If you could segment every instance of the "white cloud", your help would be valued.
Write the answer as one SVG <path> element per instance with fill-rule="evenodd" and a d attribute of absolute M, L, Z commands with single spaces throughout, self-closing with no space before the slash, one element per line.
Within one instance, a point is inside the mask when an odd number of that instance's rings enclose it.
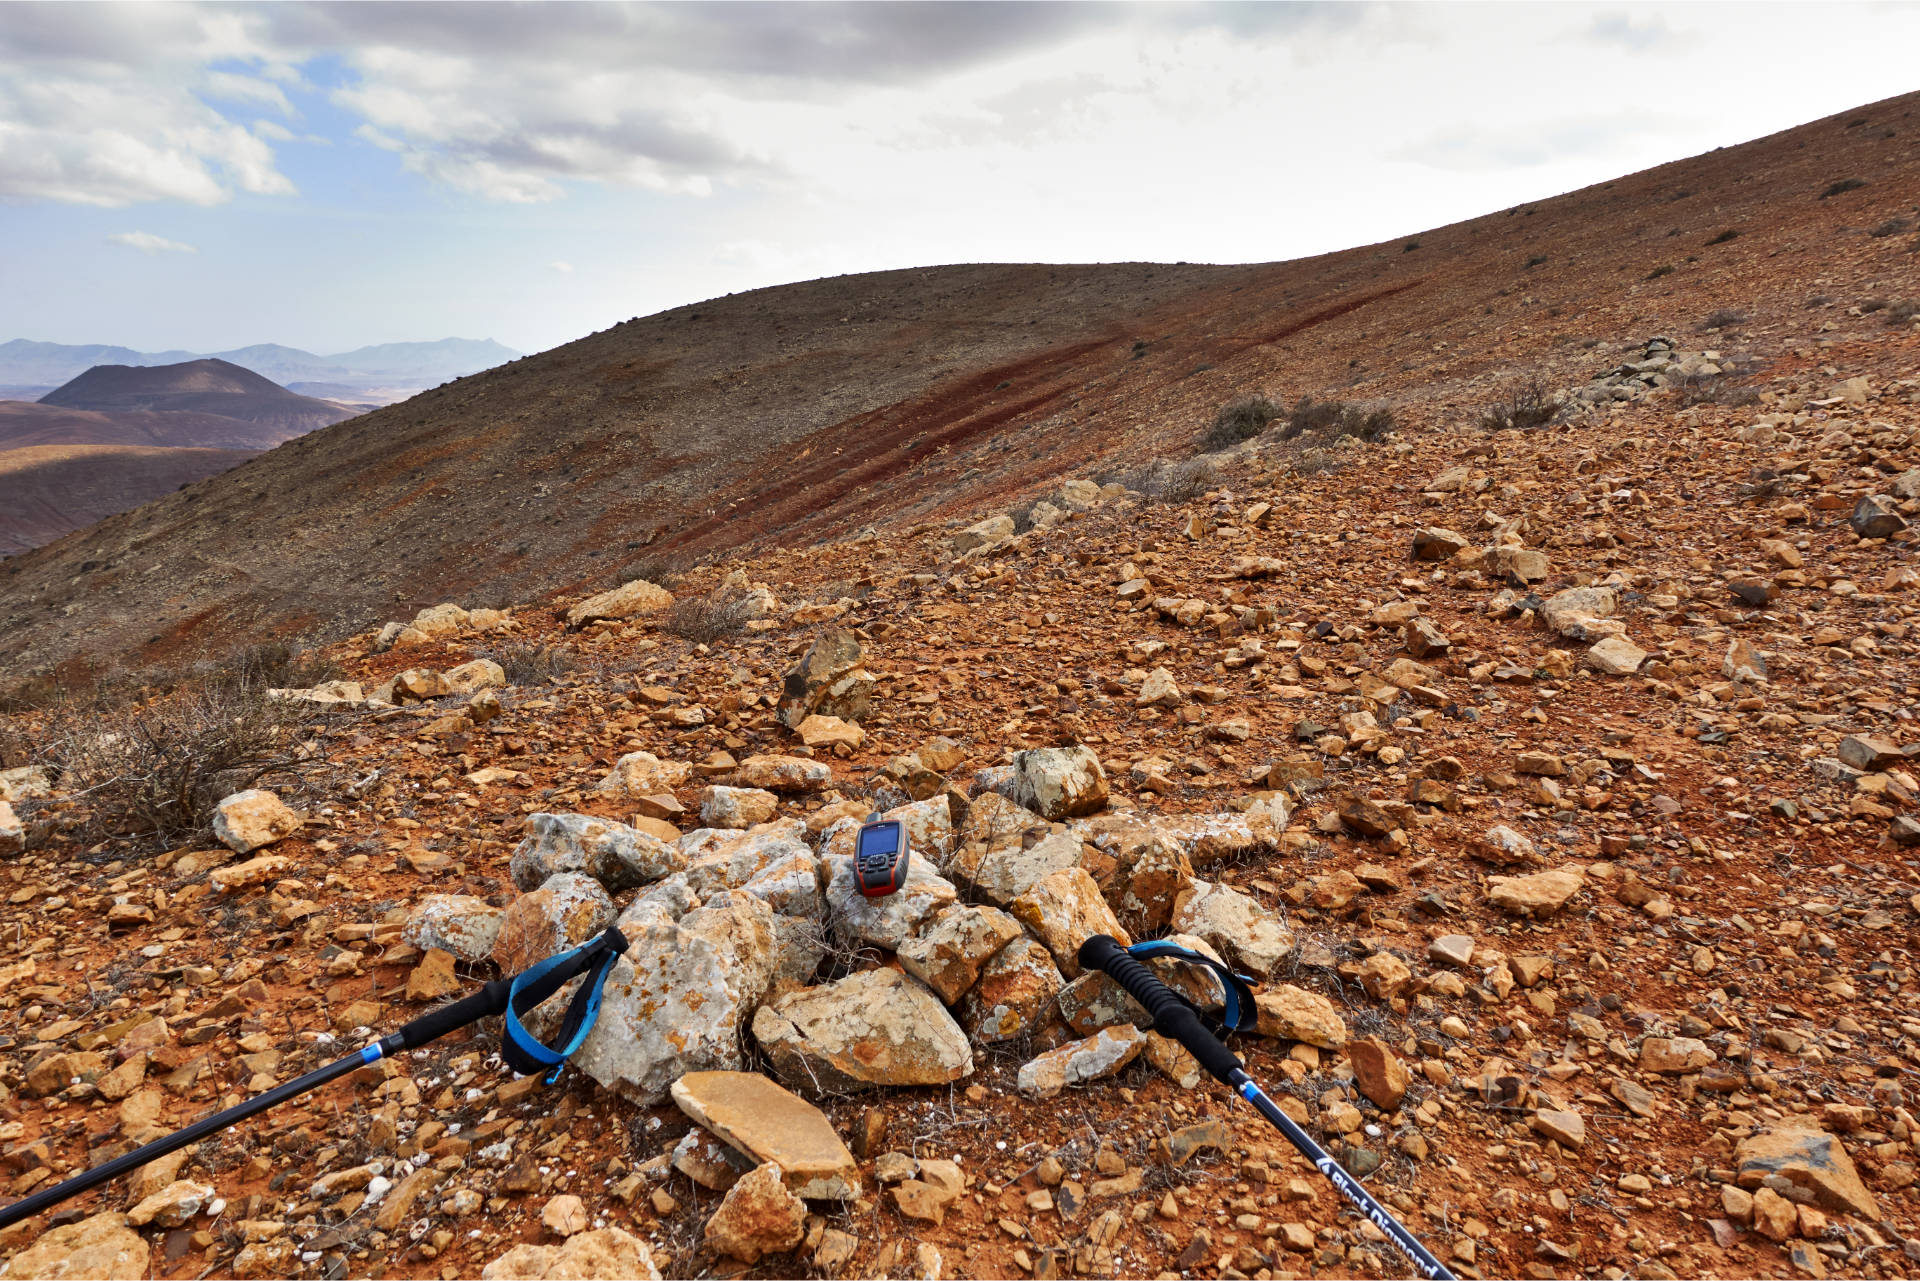
<path fill-rule="evenodd" d="M 227 200 L 238 190 L 259 194 L 291 194 L 294 186 L 276 167 L 272 150 L 264 140 L 200 99 L 200 91 L 292 110 L 283 93 L 265 80 L 208 69 L 213 60 L 247 56 L 250 41 L 244 16 L 179 6 L 149 5 L 107 10 L 28 6 L 12 8 L 0 28 L 0 200 L 52 201 L 112 207 L 151 201 L 176 201 L 211 207 Z"/>
<path fill-rule="evenodd" d="M 564 260 L 554 260 L 548 264 L 549 268 L 556 273 L 566 275 L 573 274 L 575 269 L 572 263 Z"/>
<path fill-rule="evenodd" d="M 181 253 L 197 253 L 197 249 L 191 245 L 142 231 L 110 234 L 107 240 L 148 254 Z"/>
<path fill-rule="evenodd" d="M 229 72 L 209 72 L 205 93 L 216 98 L 272 107 L 292 119 L 300 115 L 279 86 L 265 79 Z"/>

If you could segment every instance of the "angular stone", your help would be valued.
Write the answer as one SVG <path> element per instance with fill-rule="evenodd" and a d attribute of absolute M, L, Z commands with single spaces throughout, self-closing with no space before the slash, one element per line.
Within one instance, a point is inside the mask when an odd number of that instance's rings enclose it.
<path fill-rule="evenodd" d="M 1410 1076 L 1404 1064 L 1393 1051 L 1377 1037 L 1368 1037 L 1348 1042 L 1344 1048 L 1353 1070 L 1355 1087 L 1384 1111 L 1394 1111 L 1399 1107 L 1410 1083 Z"/>
<path fill-rule="evenodd" d="M 1463 934 L 1448 934 L 1435 939 L 1429 945 L 1428 952 L 1431 959 L 1456 968 L 1465 969 L 1470 967 L 1475 946 L 1475 941 L 1472 936 Z"/>
<path fill-rule="evenodd" d="M 637 751 L 619 757 L 607 775 L 594 787 L 594 791 L 630 801 L 653 795 L 669 794 L 687 782 L 692 773 L 692 766 L 684 762 L 663 760 L 649 752 Z"/>
<path fill-rule="evenodd" d="M 770 1162 L 778 1165 L 788 1190 L 805 1199 L 852 1200 L 861 1194 L 859 1166 L 823 1112 L 795 1094 L 759 1073 L 705 1071 L 689 1073 L 671 1086 L 672 1099 L 686 1115 L 758 1165 Z"/>
<path fill-rule="evenodd" d="M 849 721 L 860 721 L 866 714 L 874 678 L 861 666 L 862 650 L 858 636 L 850 630 L 838 629 L 823 633 L 797 665 L 785 674 L 778 711 L 779 722 L 792 730 L 809 716 L 817 714 Z"/>
<path fill-rule="evenodd" d="M 1730 643 L 1722 664 L 1722 673 L 1727 679 L 1749 683 L 1760 683 L 1768 680 L 1768 668 L 1760 653 L 1742 639 L 1734 638 Z"/>
<path fill-rule="evenodd" d="M 24 825 L 8 800 L 0 799 L 0 855 L 18 853 L 25 849 L 26 835 Z"/>
<path fill-rule="evenodd" d="M 984 519 L 952 535 L 950 540 L 954 555 L 961 555 L 974 550 L 1007 541 L 1015 535 L 1016 525 L 1012 516 L 999 514 Z"/>
<path fill-rule="evenodd" d="M 578 628 L 589 622 L 604 620 L 621 620 L 662 611 L 674 605 L 674 597 L 670 592 L 644 579 L 637 579 L 589 597 L 570 608 L 565 616 L 568 627 Z"/>
<path fill-rule="evenodd" d="M 623 1227 L 602 1227 L 598 1230 L 570 1237 L 561 1245 L 516 1245 L 479 1272 L 483 1281 L 588 1281 L 594 1277 L 620 1277 L 634 1281 L 660 1281 L 660 1270 L 653 1262 L 653 1253 L 641 1239 Z"/>
<path fill-rule="evenodd" d="M 1196 879 L 1191 890 L 1181 896 L 1175 905 L 1171 923 L 1175 930 L 1206 940 L 1232 965 L 1263 978 L 1271 974 L 1293 949 L 1295 937 L 1282 920 L 1256 899 L 1226 886 Z"/>
<path fill-rule="evenodd" d="M 1713 1050 L 1699 1039 L 1686 1037 L 1649 1037 L 1641 1042 L 1638 1064 L 1643 1071 L 1671 1075 L 1696 1071 L 1714 1062 L 1717 1056 Z"/>
<path fill-rule="evenodd" d="M 1908 758 L 1892 740 L 1879 735 L 1850 735 L 1841 739 L 1835 754 L 1843 765 L 1865 772 L 1883 771 L 1904 766 Z"/>
<path fill-rule="evenodd" d="M 1878 1203 L 1862 1181 L 1840 1138 L 1824 1131 L 1785 1122 L 1757 1132 L 1738 1142 L 1734 1154 L 1737 1181 L 1742 1188 L 1756 1188 L 1769 1178 L 1778 1177 L 1808 1191 L 1822 1207 L 1832 1212 L 1852 1214 L 1867 1222 L 1876 1223 L 1882 1218 Z"/>
<path fill-rule="evenodd" d="M 913 978 L 890 969 L 856 972 L 831 984 L 792 992 L 761 1008 L 754 1016 L 751 1029 L 783 1082 L 796 1090 L 819 1092 L 851 1091 L 886 1085 L 940 1085 L 971 1074 L 974 1060 L 965 1034 L 933 993 Z"/>
<path fill-rule="evenodd" d="M 186 1181 L 177 1181 L 143 1199 L 126 1214 L 127 1224 L 138 1227 L 150 1225 L 166 1228 L 183 1226 L 201 1213 L 214 1196 L 214 1189 L 209 1185 Z"/>
<path fill-rule="evenodd" d="M 1616 623 L 1602 624 L 1602 620 L 1610 620 L 1618 607 L 1617 595 L 1611 587 L 1587 586 L 1566 589 L 1551 596 L 1540 606 L 1539 617 L 1549 630 L 1566 639 L 1579 642 L 1592 643 L 1623 631 L 1623 625 Z"/>
<path fill-rule="evenodd" d="M 1034 749 L 1015 754 L 1010 800 L 1050 821 L 1094 813 L 1106 807 L 1109 789 L 1102 765 L 1091 747 L 1077 746 Z"/>
<path fill-rule="evenodd" d="M 1648 656 L 1647 652 L 1621 636 L 1610 636 L 1586 650 L 1585 658 L 1589 665 L 1602 673 L 1616 675 L 1630 675 L 1637 672 Z"/>
<path fill-rule="evenodd" d="M 806 1204 L 786 1188 L 783 1173 L 777 1163 L 768 1162 L 741 1178 L 726 1194 L 721 1204 L 704 1227 L 703 1242 L 707 1249 L 751 1266 L 766 1255 L 794 1250 L 805 1237 Z"/>
<path fill-rule="evenodd" d="M 1897 512 L 1895 499 L 1885 495 L 1871 495 L 1860 498 L 1849 518 L 1849 524 L 1859 537 L 1880 539 L 1890 538 L 1907 528 L 1907 521 Z"/>
<path fill-rule="evenodd" d="M 774 755 L 754 755 L 741 762 L 731 781 L 738 786 L 756 788 L 779 793 L 808 793 L 821 791 L 832 783 L 832 770 L 826 763 L 802 757 Z"/>
<path fill-rule="evenodd" d="M 1102 1030 L 1091 1037 L 1069 1043 L 1039 1056 L 1022 1066 L 1017 1077 L 1017 1087 L 1022 1094 L 1034 1098 L 1052 1098 L 1068 1087 L 1117 1074 L 1145 1049 L 1147 1038 L 1144 1032 L 1129 1024 Z"/>
<path fill-rule="evenodd" d="M 263 789 L 249 789 L 224 797 L 216 806 L 212 826 L 216 838 L 238 853 L 248 853 L 284 839 L 300 829 L 303 819 L 273 793 Z"/>
<path fill-rule="evenodd" d="M 1349 793 L 1341 798 L 1337 806 L 1337 813 L 1341 822 L 1358 834 L 1372 838 L 1380 838 L 1388 835 L 1399 826 L 1380 806 L 1360 795 Z"/>
<path fill-rule="evenodd" d="M 1275 984 L 1256 992 L 1256 1032 L 1262 1036 L 1298 1041 L 1324 1049 L 1334 1049 L 1348 1042 L 1348 1029 L 1336 1007 L 1325 996 L 1286 984 Z"/>
<path fill-rule="evenodd" d="M 444 677 L 450 694 L 471 694 L 484 689 L 505 687 L 508 683 L 504 670 L 499 664 L 489 659 L 481 658 L 458 665 L 446 671 Z"/>
<path fill-rule="evenodd" d="M 947 1005 L 954 1005 L 977 982 L 982 968 L 998 952 L 1022 934 L 1020 924 L 1005 912 L 985 906 L 956 906 L 944 911 L 924 933 L 901 944 L 896 954 L 904 970 L 928 985 Z"/>
<path fill-rule="evenodd" d="M 1443 527 L 1425 527 L 1415 533 L 1411 547 L 1411 558 L 1418 561 L 1446 561 L 1471 546 L 1470 540 L 1458 533 Z"/>
<path fill-rule="evenodd" d="M 1164 667 L 1155 667 L 1141 684 L 1134 701 L 1135 706 L 1141 708 L 1168 708 L 1180 706 L 1187 698 L 1170 672 Z"/>
<path fill-rule="evenodd" d="M 1152 1018 L 1141 1005 L 1114 980 L 1103 972 L 1093 971 L 1084 974 L 1059 990 L 1056 1002 L 1060 1015 L 1070 1029 L 1078 1036 L 1088 1036 L 1104 1028 L 1127 1023 L 1146 1029 L 1152 1026 Z"/>
<path fill-rule="evenodd" d="M 1577 868 L 1568 867 L 1521 877 L 1490 877 L 1488 899 L 1493 905 L 1517 914 L 1543 918 L 1560 909 L 1584 887 L 1584 874 Z"/>
<path fill-rule="evenodd" d="M 1586 1134 L 1583 1118 L 1576 1112 L 1556 1109 L 1538 1109 L 1533 1113 L 1530 1124 L 1534 1132 L 1567 1148 L 1578 1150 L 1584 1146 Z"/>
<path fill-rule="evenodd" d="M 402 930 L 402 940 L 424 951 L 441 949 L 468 963 L 477 964 L 490 958 L 505 915 L 504 911 L 475 896 L 465 895 L 433 894 L 425 897 L 410 912 Z"/>
<path fill-rule="evenodd" d="M 406 1000 L 419 1003 L 441 1000 L 459 993 L 462 986 L 455 970 L 455 958 L 450 952 L 437 948 L 428 949 L 409 974 L 406 990 Z"/>
<path fill-rule="evenodd" d="M 865 731 L 857 724 L 833 716 L 808 715 L 800 722 L 795 731 L 806 746 L 815 749 L 833 749 L 843 746 L 855 752 L 864 745 Z"/>

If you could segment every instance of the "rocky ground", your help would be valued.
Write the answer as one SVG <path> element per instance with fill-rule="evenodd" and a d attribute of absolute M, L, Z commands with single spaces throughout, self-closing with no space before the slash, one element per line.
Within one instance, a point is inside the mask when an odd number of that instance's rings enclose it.
<path fill-rule="evenodd" d="M 344 679 L 304 692 L 300 776 L 224 802 L 215 833 L 165 850 L 77 837 L 92 800 L 34 767 L 9 771 L 0 838 L 29 847 L 6 863 L 0 1165 L 19 1196 L 335 1057 L 442 1001 L 618 923 L 635 945 L 614 971 L 597 1031 L 556 1088 L 502 1072 L 491 1026 L 367 1070 L 0 1237 L 12 1276 L 1113 1275 L 1406 1275 L 1405 1265 L 1274 1132 L 1155 1036 L 1123 995 L 1073 962 L 1089 932 L 1182 936 L 1260 977 L 1260 1029 L 1231 1042 L 1273 1094 L 1463 1276 L 1904 1276 L 1920 1272 L 1920 1019 L 1913 949 L 1920 912 L 1920 785 L 1912 768 L 1920 340 L 1879 314 L 1817 311 L 1796 331 L 1637 339 L 1563 393 L 1562 423 L 1496 433 L 1457 419 L 1365 440 L 1267 431 L 1154 496 L 1077 477 L 1031 505 L 706 566 L 683 581 L 494 612 L 441 607 L 334 648 Z M 850 831 L 874 807 L 908 819 L 920 854 L 906 889 L 876 906 L 849 892 Z M 1159 962 L 1200 1003 L 1219 994 Z"/>

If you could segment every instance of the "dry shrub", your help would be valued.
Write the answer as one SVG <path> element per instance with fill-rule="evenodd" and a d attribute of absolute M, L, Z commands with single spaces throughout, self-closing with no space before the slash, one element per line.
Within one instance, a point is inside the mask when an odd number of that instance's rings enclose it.
<path fill-rule="evenodd" d="M 1219 451 L 1261 434 L 1273 420 L 1281 416 L 1284 411 L 1280 404 L 1264 396 L 1252 396 L 1233 401 L 1218 410 L 1201 442 L 1208 451 Z"/>
<path fill-rule="evenodd" d="M 680 597 L 667 611 L 662 626 L 670 633 L 698 643 L 709 643 L 741 633 L 758 611 L 751 591 L 738 587 L 722 586 L 703 596 Z"/>
<path fill-rule="evenodd" d="M 1316 401 L 1310 396 L 1302 396 L 1287 414 L 1287 423 L 1281 434 L 1281 439 L 1290 440 L 1311 432 L 1328 432 L 1340 436 L 1351 436 L 1370 442 L 1378 440 L 1394 429 L 1395 421 L 1390 409 L 1383 407 L 1369 408 L 1337 400 Z"/>
<path fill-rule="evenodd" d="M 543 645 L 533 641 L 517 640 L 481 652 L 479 656 L 490 658 L 501 666 L 509 684 L 516 686 L 534 686 L 552 683 L 555 678 L 576 670 L 579 665 L 578 655 L 569 647 L 562 645 Z"/>
<path fill-rule="evenodd" d="M 297 779 L 307 766 L 297 752 L 302 728 L 319 714 L 309 705 L 268 698 L 265 686 L 237 680 L 184 691 L 115 712 L 55 715 L 47 722 L 35 757 L 59 773 L 64 803 L 79 802 L 81 816 L 74 832 L 89 842 L 118 836 L 169 844 L 210 835 L 214 807 L 224 796 L 264 783 Z"/>
<path fill-rule="evenodd" d="M 1215 486 L 1218 471 L 1206 458 L 1195 458 L 1179 462 L 1157 459 L 1134 469 L 1101 477 L 1100 483 L 1118 482 L 1128 489 L 1143 495 L 1149 503 L 1181 503 L 1199 497 Z"/>
<path fill-rule="evenodd" d="M 1846 178 L 1833 182 L 1823 190 L 1818 198 L 1823 200 L 1855 190 L 1859 189 L 1867 185 L 1865 180 L 1857 178 Z"/>
<path fill-rule="evenodd" d="M 1713 311 L 1703 319 L 1700 326 L 1701 330 L 1728 329 L 1745 323 L 1748 318 L 1746 313 L 1738 309 L 1724 308 Z"/>
<path fill-rule="evenodd" d="M 1484 430 L 1524 430 L 1544 427 L 1558 420 L 1563 412 L 1564 406 L 1538 378 L 1527 378 L 1513 384 L 1503 398 L 1488 406 L 1481 414 L 1479 424 Z"/>
<path fill-rule="evenodd" d="M 1908 324 L 1915 316 L 1920 315 L 1920 300 L 1906 299 L 1891 304 L 1887 309 L 1887 324 L 1896 326 Z"/>

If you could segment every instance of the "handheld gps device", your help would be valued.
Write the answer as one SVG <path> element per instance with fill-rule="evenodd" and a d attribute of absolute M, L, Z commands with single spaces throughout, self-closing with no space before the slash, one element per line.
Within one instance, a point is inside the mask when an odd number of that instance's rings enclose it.
<path fill-rule="evenodd" d="M 906 878 L 910 860 L 910 849 L 903 822 L 896 820 L 884 820 L 874 813 L 857 832 L 854 860 L 857 887 L 862 895 L 869 898 L 888 896 L 899 890 Z"/>

